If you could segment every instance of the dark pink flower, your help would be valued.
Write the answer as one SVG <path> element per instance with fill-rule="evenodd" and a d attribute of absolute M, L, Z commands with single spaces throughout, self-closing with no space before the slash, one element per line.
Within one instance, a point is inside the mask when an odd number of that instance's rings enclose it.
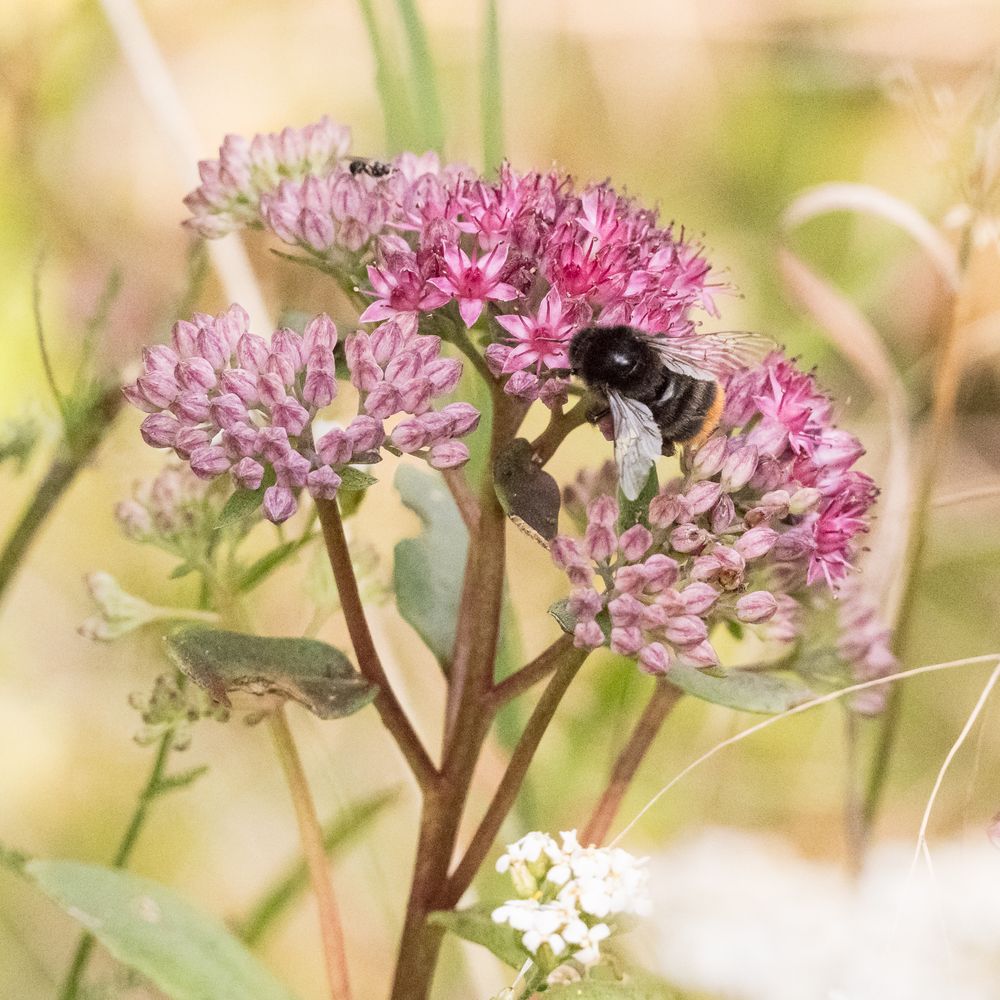
<path fill-rule="evenodd" d="M 543 367 L 554 369 L 569 369 L 568 345 L 576 328 L 564 311 L 563 299 L 557 289 L 553 288 L 542 299 L 536 315 L 507 314 L 497 317 L 497 322 L 507 331 L 514 345 L 505 358 L 500 371 L 505 374 L 521 370 L 533 365 L 539 370 Z"/>
<path fill-rule="evenodd" d="M 444 275 L 429 279 L 430 284 L 449 297 L 457 300 L 461 317 L 467 327 L 472 327 L 478 319 L 487 300 L 510 301 L 520 296 L 518 290 L 511 285 L 501 280 L 509 249 L 506 244 L 497 244 L 480 262 L 477 249 L 473 249 L 471 257 L 457 245 L 445 245 L 443 253 Z"/>

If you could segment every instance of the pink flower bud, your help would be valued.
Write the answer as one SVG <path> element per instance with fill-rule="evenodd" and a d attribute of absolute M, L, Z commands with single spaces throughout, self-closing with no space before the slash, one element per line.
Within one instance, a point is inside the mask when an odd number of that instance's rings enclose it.
<path fill-rule="evenodd" d="M 728 440 L 724 435 L 716 434 L 698 448 L 694 455 L 691 465 L 691 475 L 694 480 L 710 479 L 719 472 L 725 459 L 728 445 Z"/>
<path fill-rule="evenodd" d="M 774 557 L 779 561 L 786 562 L 793 562 L 801 560 L 812 554 L 815 545 L 810 533 L 795 528 L 780 535 L 773 548 Z M 809 528 L 803 524 L 802 528 Z"/>
<path fill-rule="evenodd" d="M 665 528 L 674 523 L 678 518 L 682 510 L 682 506 L 677 496 L 673 494 L 667 494 L 661 492 L 652 499 L 649 506 L 649 521 L 654 527 Z"/>
<path fill-rule="evenodd" d="M 646 576 L 643 567 L 638 565 L 625 565 L 615 570 L 614 575 L 615 590 L 619 593 L 641 594 L 646 586 Z"/>
<path fill-rule="evenodd" d="M 274 523 L 282 523 L 293 515 L 297 509 L 297 501 L 293 492 L 287 488 L 275 485 L 270 487 L 265 491 L 263 499 L 263 509 L 265 517 Z"/>
<path fill-rule="evenodd" d="M 608 609 L 613 626 L 621 628 L 628 628 L 636 626 L 642 621 L 645 605 L 634 596 L 629 594 L 622 594 L 610 601 L 608 605 Z"/>
<path fill-rule="evenodd" d="M 273 350 L 268 357 L 266 365 L 266 373 L 273 375 L 285 388 L 293 385 L 296 379 L 296 368 L 288 355 Z"/>
<path fill-rule="evenodd" d="M 577 623 L 574 630 L 574 647 L 579 648 L 596 648 L 604 644 L 604 634 L 595 620 Z"/>
<path fill-rule="evenodd" d="M 287 431 L 281 427 L 272 426 L 263 428 L 258 432 L 257 449 L 267 461 L 273 463 L 282 461 L 291 450 Z"/>
<path fill-rule="evenodd" d="M 257 453 L 258 431 L 248 423 L 237 423 L 223 432 L 221 440 L 222 447 L 226 450 L 227 455 L 234 459 L 251 456 Z"/>
<path fill-rule="evenodd" d="M 162 409 L 170 406 L 178 394 L 179 386 L 172 374 L 154 371 L 140 377 L 135 384 L 146 399 L 155 406 Z"/>
<path fill-rule="evenodd" d="M 653 539 L 651 533 L 642 524 L 637 524 L 623 532 L 618 541 L 618 547 L 624 558 L 630 562 L 639 562 L 652 545 Z"/>
<path fill-rule="evenodd" d="M 225 393 L 210 399 L 209 403 L 211 418 L 220 428 L 228 430 L 239 424 L 245 423 L 250 417 L 246 406 L 239 397 L 231 393 Z"/>
<path fill-rule="evenodd" d="M 257 380 L 255 375 L 245 369 L 237 368 L 235 369 L 224 369 L 219 378 L 219 387 L 223 393 L 230 393 L 238 397 L 246 406 L 254 406 L 258 401 Z"/>
<path fill-rule="evenodd" d="M 600 611 L 603 605 L 603 600 L 600 594 L 591 587 L 578 587 L 571 591 L 568 601 L 568 607 L 571 613 L 579 620 L 593 620 Z"/>
<path fill-rule="evenodd" d="M 777 610 L 777 602 L 773 594 L 767 591 L 756 591 L 739 597 L 736 603 L 736 613 L 739 620 L 746 623 L 757 623 L 769 620 Z"/>
<path fill-rule="evenodd" d="M 302 390 L 302 398 L 305 403 L 316 409 L 327 406 L 335 398 L 337 387 L 334 373 L 328 370 L 312 368 L 307 370 Z"/>
<path fill-rule="evenodd" d="M 365 413 L 378 420 L 384 420 L 402 410 L 402 401 L 400 393 L 396 388 L 388 383 L 379 383 L 374 386 L 365 399 L 364 404 Z"/>
<path fill-rule="evenodd" d="M 196 449 L 191 453 L 190 464 L 192 472 L 199 478 L 209 480 L 227 471 L 230 467 L 231 463 L 223 448 L 216 446 L 206 445 Z"/>
<path fill-rule="evenodd" d="M 202 357 L 193 357 L 178 362 L 174 371 L 177 383 L 183 390 L 206 391 L 215 387 L 218 380 L 215 372 L 210 364 Z"/>
<path fill-rule="evenodd" d="M 177 353 L 165 345 L 155 345 L 151 347 L 143 348 L 142 355 L 144 372 L 149 373 L 154 371 L 168 375 L 174 375 L 179 359 Z"/>
<path fill-rule="evenodd" d="M 115 518 L 119 526 L 125 535 L 131 539 L 140 540 L 148 537 L 153 532 L 153 524 L 148 510 L 143 506 L 134 500 L 126 500 L 117 504 L 115 508 Z"/>
<path fill-rule="evenodd" d="M 136 383 L 132 383 L 122 386 L 122 393 L 129 404 L 146 413 L 155 413 L 159 411 L 161 407 L 149 401 Z"/>
<path fill-rule="evenodd" d="M 601 525 L 592 523 L 588 526 L 585 536 L 584 543 L 585 549 L 590 558 L 598 562 L 606 562 L 617 549 L 617 541 L 614 531 Z"/>
<path fill-rule="evenodd" d="M 197 349 L 196 344 L 197 328 L 193 323 L 181 320 L 175 323 L 171 332 L 171 339 L 175 352 L 179 358 L 185 358 L 194 355 Z"/>
<path fill-rule="evenodd" d="M 449 440 L 433 445 L 430 450 L 429 461 L 432 467 L 440 469 L 454 468 L 467 462 L 469 458 L 469 450 L 463 442 Z"/>
<path fill-rule="evenodd" d="M 333 220 L 329 215 L 307 209 L 304 209 L 300 216 L 300 228 L 305 243 L 312 249 L 318 251 L 325 251 L 335 242 L 336 232 Z"/>
<path fill-rule="evenodd" d="M 176 438 L 180 425 L 176 418 L 167 413 L 153 413 L 146 417 L 140 425 L 140 433 L 144 442 L 153 447 L 159 448 L 172 447 L 175 443 Z"/>
<path fill-rule="evenodd" d="M 705 614 L 715 603 L 719 596 L 717 591 L 710 585 L 704 582 L 696 582 L 685 587 L 679 596 L 685 610 L 689 614 L 701 616 Z"/>
<path fill-rule="evenodd" d="M 170 407 L 181 421 L 190 424 L 201 423 L 210 419 L 210 408 L 208 396 L 204 392 L 192 391 L 184 391 L 179 394 Z"/>
<path fill-rule="evenodd" d="M 400 387 L 400 408 L 402 412 L 417 414 L 425 413 L 428 408 L 433 395 L 433 389 L 430 379 L 423 377 L 419 377 L 411 380 Z"/>
<path fill-rule="evenodd" d="M 306 326 L 303 337 L 303 354 L 307 359 L 316 351 L 320 351 L 325 355 L 330 356 L 336 344 L 338 336 L 336 326 L 328 315 L 324 313 L 313 318 Z"/>
<path fill-rule="evenodd" d="M 309 460 L 297 452 L 291 451 L 274 463 L 277 485 L 291 488 L 300 488 L 305 486 L 311 466 Z"/>
<path fill-rule="evenodd" d="M 178 429 L 173 446 L 178 457 L 186 460 L 190 458 L 192 452 L 198 448 L 209 443 L 211 436 L 207 431 L 199 427 L 181 425 Z"/>
<path fill-rule="evenodd" d="M 642 605 L 641 620 L 640 624 L 646 630 L 662 629 L 670 618 L 674 617 L 674 615 L 683 611 L 682 607 L 672 614 L 661 604 L 655 603 L 651 605 Z"/>
<path fill-rule="evenodd" d="M 639 667 L 647 674 L 656 675 L 662 675 L 668 672 L 672 664 L 672 655 L 668 649 L 659 642 L 654 642 L 645 646 L 639 651 L 638 660 Z"/>
<path fill-rule="evenodd" d="M 330 500 L 334 499 L 341 483 L 341 477 L 328 466 L 324 466 L 309 473 L 307 479 L 307 489 L 311 496 L 317 499 L 323 499 Z"/>
<path fill-rule="evenodd" d="M 480 420 L 480 412 L 471 404 L 464 402 L 457 402 L 446 405 L 440 412 L 451 420 L 451 433 L 456 437 L 465 435 L 476 429 Z"/>
<path fill-rule="evenodd" d="M 230 357 L 230 350 L 223 338 L 215 329 L 208 327 L 199 330 L 196 339 L 197 353 L 208 362 L 211 367 L 217 372 L 227 365 Z"/>
<path fill-rule="evenodd" d="M 660 608 L 666 613 L 666 617 L 672 618 L 689 613 L 682 597 L 674 588 L 668 588 L 656 595 L 655 602 L 656 606 Z"/>
<path fill-rule="evenodd" d="M 735 506 L 729 494 L 723 494 L 710 512 L 709 518 L 711 531 L 716 534 L 721 534 L 733 524 L 736 518 Z"/>
<path fill-rule="evenodd" d="M 680 660 L 687 665 L 698 668 L 713 667 L 719 664 L 718 657 L 710 642 L 706 640 L 698 644 L 684 649 L 679 654 Z"/>
<path fill-rule="evenodd" d="M 834 428 L 828 428 L 822 433 L 819 443 L 813 450 L 812 459 L 815 464 L 820 467 L 827 467 L 842 471 L 850 467 L 864 454 L 865 450 L 857 439 L 853 435 L 846 431 Z"/>
<path fill-rule="evenodd" d="M 588 520 L 591 525 L 604 527 L 613 530 L 619 517 L 619 507 L 617 502 L 613 497 L 606 495 L 601 495 L 592 500 L 587 507 L 587 514 Z"/>
<path fill-rule="evenodd" d="M 688 614 L 669 619 L 663 629 L 664 635 L 671 644 L 684 647 L 698 644 L 707 638 L 707 626 L 701 618 Z"/>
<path fill-rule="evenodd" d="M 269 354 L 269 349 L 266 341 L 261 337 L 250 334 L 244 334 L 239 339 L 236 346 L 236 356 L 240 367 L 251 373 L 262 373 L 266 371 L 267 361 Z"/>
<path fill-rule="evenodd" d="M 349 369 L 353 368 L 366 358 L 374 362 L 369 335 L 365 331 L 358 330 L 348 336 L 344 343 L 345 359 Z"/>
<path fill-rule="evenodd" d="M 721 487 L 728 493 L 735 492 L 747 484 L 757 469 L 758 457 L 757 448 L 752 445 L 746 445 L 733 452 L 725 461 L 721 470 Z"/>
<path fill-rule="evenodd" d="M 419 374 L 422 367 L 421 361 L 415 351 L 404 350 L 391 359 L 385 368 L 384 377 L 385 382 L 390 384 L 399 389 Z"/>
<path fill-rule="evenodd" d="M 461 377 L 463 368 L 461 362 L 455 359 L 443 358 L 427 363 L 422 372 L 430 379 L 434 396 L 444 395 L 454 391 Z"/>
<path fill-rule="evenodd" d="M 370 348 L 376 362 L 380 365 L 384 365 L 392 358 L 403 350 L 403 346 L 407 338 L 397 321 L 389 320 L 373 330 L 370 336 Z"/>
<path fill-rule="evenodd" d="M 244 457 L 234 466 L 231 471 L 234 482 L 238 487 L 249 490 L 256 490 L 261 484 L 264 473 L 264 467 L 252 458 Z"/>
<path fill-rule="evenodd" d="M 610 646 L 613 651 L 621 655 L 630 656 L 635 655 L 642 647 L 644 643 L 642 632 L 638 626 L 630 628 L 612 628 Z"/>
<path fill-rule="evenodd" d="M 814 488 L 803 487 L 796 491 L 790 498 L 788 502 L 788 512 L 797 516 L 804 514 L 814 509 L 818 504 L 821 498 L 820 491 Z"/>
<path fill-rule="evenodd" d="M 504 344 L 494 343 L 487 346 L 485 350 L 485 358 L 487 365 L 494 376 L 500 376 L 503 372 L 505 364 L 511 352 L 512 348 Z"/>
<path fill-rule="evenodd" d="M 405 453 L 413 453 L 424 447 L 427 439 L 427 434 L 419 420 L 406 420 L 399 423 L 393 430 L 390 437 L 394 445 L 401 451 Z"/>
<path fill-rule="evenodd" d="M 215 329 L 225 343 L 227 357 L 231 355 L 240 337 L 249 331 L 249 316 L 244 308 L 238 304 L 234 303 L 214 321 Z"/>
<path fill-rule="evenodd" d="M 558 536 L 550 543 L 550 554 L 555 564 L 559 569 L 566 570 L 575 565 L 586 564 L 587 561 L 577 541 L 569 536 Z"/>
<path fill-rule="evenodd" d="M 385 438 L 384 428 L 382 422 L 370 416 L 360 415 L 352 420 L 346 430 L 347 437 L 351 441 L 354 455 L 373 450 L 379 447 Z"/>
<path fill-rule="evenodd" d="M 338 428 L 334 428 L 320 438 L 317 444 L 317 452 L 322 462 L 331 465 L 341 465 L 350 461 L 353 453 L 353 443 L 344 430 Z"/>
<path fill-rule="evenodd" d="M 652 593 L 656 593 L 674 584 L 678 576 L 678 565 L 677 561 L 662 553 L 654 553 L 643 563 L 641 568 L 646 582 L 646 589 Z"/>
<path fill-rule="evenodd" d="M 749 530 L 737 539 L 734 546 L 736 551 L 746 560 L 751 560 L 759 558 L 767 554 L 773 547 L 778 537 L 778 533 L 766 525 L 760 525 Z"/>
<path fill-rule="evenodd" d="M 284 428 L 290 437 L 295 437 L 302 433 L 309 421 L 309 413 L 303 406 L 294 399 L 289 397 L 272 407 L 271 416 L 273 426 Z"/>
<path fill-rule="evenodd" d="M 504 392 L 508 395 L 530 399 L 534 399 L 537 395 L 539 387 L 539 379 L 531 373 L 523 370 L 514 372 L 504 385 Z"/>
<path fill-rule="evenodd" d="M 683 498 L 687 515 L 695 517 L 709 510 L 719 498 L 722 491 L 721 484 L 714 482 L 704 481 L 698 483 L 687 492 Z"/>
<path fill-rule="evenodd" d="M 692 524 L 681 524 L 670 533 L 670 545 L 675 551 L 686 554 L 698 551 L 704 546 L 710 537 L 706 531 Z"/>
<path fill-rule="evenodd" d="M 264 406 L 271 408 L 283 401 L 287 396 L 286 387 L 280 376 L 270 372 L 264 372 L 257 377 L 257 389 L 260 401 Z"/>

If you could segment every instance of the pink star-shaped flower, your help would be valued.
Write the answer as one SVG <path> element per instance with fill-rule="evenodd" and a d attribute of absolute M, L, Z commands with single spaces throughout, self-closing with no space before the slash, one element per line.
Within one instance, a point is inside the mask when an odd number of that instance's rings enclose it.
<path fill-rule="evenodd" d="M 551 369 L 569 369 L 568 346 L 575 326 L 564 313 L 564 303 L 557 289 L 551 288 L 540 304 L 537 315 L 507 315 L 497 317 L 497 321 L 507 332 L 516 343 L 504 361 L 502 372 L 509 373 L 522 370 L 535 363 L 539 371 L 543 365 Z"/>
<path fill-rule="evenodd" d="M 518 297 L 520 293 L 511 285 L 500 280 L 500 275 L 507 260 L 508 246 L 498 244 L 479 262 L 478 251 L 474 250 L 472 259 L 456 244 L 447 244 L 444 249 L 445 276 L 430 278 L 429 283 L 443 293 L 457 300 L 461 317 L 467 327 L 472 327 L 480 316 L 486 300 L 509 301 Z"/>

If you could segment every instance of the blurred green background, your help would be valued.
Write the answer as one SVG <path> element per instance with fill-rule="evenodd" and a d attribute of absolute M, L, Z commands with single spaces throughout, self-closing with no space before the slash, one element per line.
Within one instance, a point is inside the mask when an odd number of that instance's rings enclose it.
<path fill-rule="evenodd" d="M 721 299 L 724 328 L 765 330 L 819 371 L 849 426 L 870 448 L 865 467 L 878 479 L 886 456 L 884 400 L 873 398 L 812 322 L 787 303 L 774 262 L 781 212 L 804 187 L 834 179 L 881 185 L 937 221 L 959 198 L 918 117 L 887 95 L 885 73 L 901 63 L 932 85 L 965 89 L 990 72 L 1000 39 L 1000 6 L 949 0 L 630 2 L 505 0 L 500 6 L 504 154 L 520 169 L 562 166 L 584 181 L 607 178 L 704 238 L 710 257 L 737 293 Z M 0 420 L 34 412 L 53 422 L 31 316 L 32 273 L 43 248 L 42 309 L 58 378 L 70 379 L 82 330 L 115 266 L 123 280 L 102 347 L 102 365 L 129 370 L 142 344 L 164 338 L 187 291 L 191 241 L 179 224 L 195 172 L 150 114 L 98 3 L 7 1 L 0 16 Z M 162 457 L 140 444 L 137 413 L 125 413 L 41 533 L 0 609 L 0 840 L 40 856 L 109 859 L 149 765 L 149 752 L 130 740 L 139 722 L 126 696 L 147 689 L 164 665 L 155 635 L 99 648 L 75 630 L 91 610 L 81 575 L 99 567 L 157 604 L 192 601 L 190 584 L 165 581 L 166 559 L 119 536 L 111 510 L 137 477 L 156 473 Z M 217 3 L 157 0 L 141 4 L 207 158 L 227 131 L 250 134 L 330 116 L 352 126 L 358 152 L 390 153 L 361 7 L 347 0 Z M 293 814 L 265 731 L 204 722 L 182 764 L 210 764 L 210 775 L 157 807 L 132 865 L 223 916 L 238 916 L 298 849 Z M 799 854 L 837 864 L 843 859 L 844 713 L 835 706 L 773 727 L 697 771 L 643 821 L 626 846 L 654 855 L 712 825 L 780 832 Z M 917 427 L 928 409 L 928 373 L 950 310 L 947 293 L 915 246 L 882 222 L 839 215 L 809 224 L 792 239 L 802 256 L 851 296 L 871 317 L 903 374 Z M 905 659 L 912 666 L 1000 650 L 1000 503 L 995 496 L 935 509 Z M 650 682 L 625 664 L 594 657 L 549 732 L 507 835 L 583 822 Z M 417 800 L 410 787 L 336 869 L 359 997 L 382 996 L 408 882 Z M 912 841 L 934 776 L 987 677 L 982 667 L 911 681 L 878 836 Z M 962 382 L 956 437 L 936 461 L 940 495 L 1000 480 L 1000 293 L 997 246 L 979 248 L 973 293 L 984 349 Z M 460 0 L 420 0 L 442 96 L 446 156 L 481 166 L 480 90 L 484 9 Z M 54 996 L 76 939 L 77 927 L 29 888 L 0 870 L 0 995 L 25 1000 Z M 400 785 L 404 771 L 371 712 L 327 726 L 296 711 L 293 720 L 324 815 L 369 789 Z M 1000 803 L 1000 715 L 990 710 L 945 784 L 935 815 L 934 834 L 979 841 Z M 702 703 L 684 702 L 670 721 L 624 804 L 623 820 L 692 758 L 751 720 Z M 377 612 L 378 637 L 423 734 L 436 733 L 443 691 L 436 667 L 389 605 Z M 556 637 L 556 626 L 538 610 L 562 595 L 563 579 L 529 540 L 511 533 L 512 590 L 526 657 Z M 264 944 L 264 959 L 307 1000 L 324 994 L 311 908 L 305 900 Z M 325 280 L 275 259 L 265 236 L 245 240 L 269 310 L 331 308 Z M 266 634 L 296 634 L 309 618 L 300 605 L 308 557 L 254 595 L 255 627 Z M 419 526 L 388 490 L 373 494 L 354 523 L 355 536 L 377 547 L 388 578 L 393 543 Z M 454 948 L 446 957 L 440 996 L 487 996 L 504 982 L 493 960 Z M 3 466 L 0 533 L 6 533 L 43 474 L 50 448 L 40 447 L 21 476 Z M 394 3 L 374 2 L 390 61 L 404 81 L 409 67 Z M 598 443 L 583 430 L 552 465 L 563 481 L 592 460 Z M 501 771 L 501 745 L 487 753 L 472 807 L 482 808 Z M 210 273 L 195 307 L 215 312 L 228 304 Z M 335 620 L 322 635 L 339 644 L 347 640 Z"/>

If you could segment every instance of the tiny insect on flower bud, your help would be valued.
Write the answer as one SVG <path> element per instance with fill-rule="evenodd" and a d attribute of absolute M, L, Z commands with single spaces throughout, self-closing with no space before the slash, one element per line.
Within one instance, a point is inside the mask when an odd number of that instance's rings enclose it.
<path fill-rule="evenodd" d="M 756 591 L 739 597 L 736 603 L 736 613 L 739 620 L 743 622 L 752 624 L 766 621 L 773 617 L 778 606 L 774 595 L 767 591 Z"/>

